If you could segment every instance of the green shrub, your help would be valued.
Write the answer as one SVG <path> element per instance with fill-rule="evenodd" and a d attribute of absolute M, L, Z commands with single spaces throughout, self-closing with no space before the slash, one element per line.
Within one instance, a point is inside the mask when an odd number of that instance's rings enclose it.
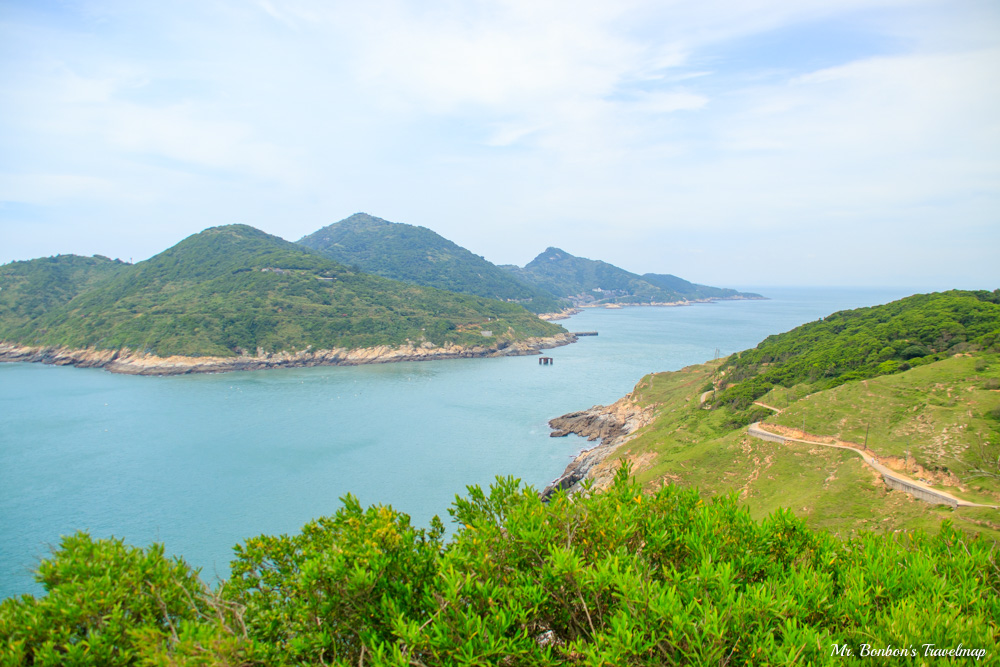
<path fill-rule="evenodd" d="M 431 608 L 425 594 L 438 572 L 443 527 L 438 520 L 430 531 L 411 527 L 408 516 L 381 505 L 363 510 L 354 496 L 346 496 L 343 508 L 333 517 L 321 518 L 306 525 L 300 535 L 252 538 L 237 547 L 230 580 L 223 585 L 223 595 L 245 609 L 244 619 L 251 636 L 258 641 L 263 657 L 276 664 L 286 659 L 307 664 L 324 664 L 341 659 L 356 665 L 363 649 L 391 641 L 397 617 L 419 618 L 427 615 Z"/>
<path fill-rule="evenodd" d="M 911 360 L 929 355 L 933 352 L 925 346 L 921 345 L 910 345 L 902 350 L 900 354 L 901 358 L 905 360 Z"/>
<path fill-rule="evenodd" d="M 63 538 L 60 548 L 40 564 L 36 577 L 47 593 L 39 600 L 29 595 L 5 600 L 0 606 L 0 665 L 92 665 L 111 666 L 139 664 L 142 660 L 166 661 L 176 648 L 200 634 L 210 636 L 216 650 L 206 653 L 207 645 L 198 644 L 200 655 L 246 655 L 250 646 L 225 629 L 232 610 L 216 600 L 185 562 L 165 557 L 162 545 L 154 545 L 146 550 L 129 546 L 118 540 L 93 540 L 84 532 Z"/>
<path fill-rule="evenodd" d="M 879 364 L 876 369 L 877 375 L 886 375 L 894 373 L 900 370 L 901 364 L 898 360 L 888 360 Z"/>
<path fill-rule="evenodd" d="M 667 487 L 646 495 L 623 468 L 605 493 L 556 494 L 548 503 L 514 479 L 501 479 L 487 492 L 475 486 L 449 510 L 459 527 L 446 544 L 439 521 L 429 530 L 412 528 L 406 516 L 381 505 L 364 509 L 350 496 L 336 516 L 309 523 L 299 535 L 252 538 L 237 548 L 232 577 L 213 599 L 182 563 L 163 560 L 162 549 L 135 550 L 114 542 L 69 541 L 45 566 L 48 596 L 7 601 L 0 608 L 1 665 L 66 664 L 594 665 L 843 664 L 834 647 L 905 647 L 922 643 L 994 651 L 1000 637 L 1000 572 L 993 543 L 967 537 L 945 521 L 940 534 L 861 535 L 846 541 L 812 530 L 785 509 L 757 523 L 733 496 L 703 501 L 696 490 Z M 892 661 L 901 664 L 924 664 L 921 655 Z M 103 652 L 88 654 L 87 641 Z M 94 554 L 105 566 L 89 566 Z"/>

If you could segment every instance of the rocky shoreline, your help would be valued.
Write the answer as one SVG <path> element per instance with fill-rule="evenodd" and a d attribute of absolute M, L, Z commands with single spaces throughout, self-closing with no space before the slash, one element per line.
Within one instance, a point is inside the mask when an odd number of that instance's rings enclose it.
<path fill-rule="evenodd" d="M 566 319 L 581 312 L 585 309 L 647 307 L 675 307 L 706 303 L 714 303 L 720 301 L 743 300 L 769 300 L 768 297 L 758 295 L 754 296 L 737 295 L 739 296 L 711 297 L 670 302 L 635 302 L 609 303 L 605 302 L 593 303 L 578 302 L 572 307 L 559 312 L 538 314 L 539 318 L 548 321 Z"/>
<path fill-rule="evenodd" d="M 673 307 L 688 306 L 696 304 L 711 303 L 722 301 L 765 300 L 769 300 L 769 297 L 759 296 L 728 296 L 724 297 L 707 297 L 698 299 L 682 300 L 670 302 L 611 302 L 591 303 L 587 304 L 581 303 L 574 307 L 578 309 L 597 308 L 621 308 L 644 307 Z"/>
<path fill-rule="evenodd" d="M 581 312 L 578 308 L 568 308 L 558 312 L 548 313 L 542 313 L 538 315 L 539 319 L 550 321 L 566 319 Z"/>
<path fill-rule="evenodd" d="M 549 437 L 563 437 L 572 433 L 587 438 L 591 441 L 600 440 L 599 444 L 578 454 L 565 470 L 562 475 L 547 486 L 541 493 L 542 499 L 547 499 L 558 490 L 567 489 L 571 492 L 579 488 L 579 483 L 586 479 L 594 479 L 597 487 L 601 488 L 613 478 L 615 468 L 609 464 L 605 464 L 605 460 L 622 445 L 629 440 L 637 430 L 651 423 L 653 415 L 653 406 L 644 407 L 637 405 L 631 393 L 608 406 L 595 406 L 587 410 L 565 414 L 548 421 L 553 430 Z"/>
<path fill-rule="evenodd" d="M 551 337 L 531 338 L 511 343 L 500 341 L 492 345 L 470 347 L 448 344 L 439 347 L 428 343 L 396 347 L 382 346 L 355 349 L 339 348 L 328 350 L 268 353 L 230 357 L 195 357 L 181 356 L 161 357 L 135 352 L 126 348 L 117 350 L 75 349 L 54 346 L 34 347 L 0 342 L 0 362 L 27 362 L 57 365 L 70 365 L 83 368 L 102 368 L 113 373 L 135 375 L 175 375 L 193 373 L 208 373 L 320 366 L 353 366 L 367 364 L 448 359 L 533 355 L 540 351 L 576 342 L 576 337 L 568 332 Z"/>

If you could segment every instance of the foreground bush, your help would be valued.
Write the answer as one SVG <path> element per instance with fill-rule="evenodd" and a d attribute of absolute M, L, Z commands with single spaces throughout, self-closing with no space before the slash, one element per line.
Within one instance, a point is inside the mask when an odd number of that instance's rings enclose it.
<path fill-rule="evenodd" d="M 228 653 L 237 657 L 251 646 L 246 641 L 241 645 L 232 627 L 237 620 L 230 607 L 215 597 L 183 561 L 165 558 L 162 545 L 154 545 L 146 550 L 128 546 L 117 540 L 93 540 L 85 533 L 64 538 L 52 558 L 42 562 L 35 577 L 48 593 L 39 600 L 29 595 L 5 600 L 0 605 L 0 665 L 98 665 L 171 664 L 168 654 L 182 655 L 188 649 L 206 657 L 211 646 L 217 659 L 202 664 L 221 664 Z"/>
<path fill-rule="evenodd" d="M 204 664 L 483 665 L 840 664 L 845 646 L 857 657 L 867 650 L 905 650 L 908 656 L 888 658 L 894 665 L 927 663 L 926 647 L 984 649 L 988 665 L 1000 640 L 1000 577 L 993 543 L 967 537 L 946 524 L 939 535 L 862 536 L 846 542 L 809 528 L 787 511 L 756 524 L 731 496 L 705 504 L 695 491 L 667 487 L 645 496 L 623 470 L 607 493 L 555 497 L 548 505 L 513 479 L 501 479 L 486 493 L 475 486 L 449 510 L 460 527 L 446 544 L 439 522 L 429 530 L 412 527 L 407 516 L 380 506 L 364 509 L 350 496 L 337 514 L 308 524 L 299 535 L 254 538 L 237 547 L 231 578 L 214 592 L 202 587 L 182 561 L 166 561 L 159 546 L 143 551 L 81 536 L 68 539 L 38 573 L 48 595 L 6 601 L 0 608 L 3 664 Z M 118 650 L 96 656 L 79 647 L 99 641 Z"/>

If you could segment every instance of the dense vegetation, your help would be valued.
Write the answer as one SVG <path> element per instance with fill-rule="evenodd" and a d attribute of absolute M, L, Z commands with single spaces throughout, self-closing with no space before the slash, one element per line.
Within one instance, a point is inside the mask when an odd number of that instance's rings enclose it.
<path fill-rule="evenodd" d="M 449 510 L 459 527 L 447 543 L 437 520 L 429 530 L 412 527 L 407 516 L 381 505 L 364 509 L 350 496 L 335 516 L 312 521 L 298 535 L 253 537 L 237 547 L 231 578 L 212 591 L 198 582 L 183 561 L 165 559 L 161 548 L 139 549 L 78 534 L 68 539 L 38 570 L 47 595 L 9 599 L 0 604 L 0 665 L 282 665 L 305 664 L 370 665 L 591 665 L 842 664 L 845 649 L 857 657 L 869 650 L 904 649 L 892 664 L 927 664 L 927 644 L 941 651 L 962 647 L 977 659 L 993 659 L 1000 637 L 1000 571 L 993 542 L 969 537 L 947 526 L 937 536 L 907 533 L 889 539 L 868 533 L 845 541 L 809 529 L 787 510 L 756 523 L 730 496 L 705 503 L 696 492 L 669 486 L 645 496 L 622 468 L 607 493 L 556 496 L 547 504 L 514 480 L 500 480 L 488 493 L 474 487 Z"/>
<path fill-rule="evenodd" d="M 624 304 L 647 303 L 665 303 L 706 298 L 730 298 L 734 297 L 761 298 L 755 294 L 747 294 L 694 284 L 671 275 L 648 274 L 640 276 L 605 262 L 577 257 L 557 248 L 549 247 L 523 268 L 512 266 L 503 267 L 524 281 L 532 284 L 557 297 L 570 299 L 579 304 L 619 303 Z"/>
<path fill-rule="evenodd" d="M 535 313 L 560 311 L 567 305 L 545 292 L 522 282 L 485 259 L 423 227 L 390 222 L 362 213 L 358 213 L 302 238 L 297 242 L 341 263 L 392 279 L 468 294 L 518 303 Z"/>
<path fill-rule="evenodd" d="M 29 345 L 61 345 L 73 348 L 119 349 L 124 347 L 160 355 L 230 355 L 245 352 L 368 347 L 413 342 L 476 344 L 554 334 L 562 329 L 542 321 L 518 305 L 407 284 L 355 271 L 297 245 L 241 224 L 208 229 L 133 267 L 96 259 L 61 257 L 13 263 L 0 268 L 0 340 Z M 490 330 L 495 335 L 484 338 L 482 330 Z"/>
<path fill-rule="evenodd" d="M 992 291 L 955 291 L 911 296 L 889 304 L 840 312 L 781 334 L 769 336 L 755 348 L 730 357 L 723 366 L 725 391 L 721 392 L 715 405 L 727 405 L 738 410 L 748 409 L 753 402 L 777 386 L 788 387 L 806 383 L 814 390 L 830 388 L 847 382 L 898 372 L 960 352 L 989 349 L 1000 344 L 1000 290 Z"/>
<path fill-rule="evenodd" d="M 0 267 L 0 321 L 4 330 L 23 329 L 49 312 L 62 306 L 100 281 L 116 275 L 129 266 L 123 262 L 100 256 L 86 257 L 71 255 L 60 255 L 35 260 L 14 262 Z"/>

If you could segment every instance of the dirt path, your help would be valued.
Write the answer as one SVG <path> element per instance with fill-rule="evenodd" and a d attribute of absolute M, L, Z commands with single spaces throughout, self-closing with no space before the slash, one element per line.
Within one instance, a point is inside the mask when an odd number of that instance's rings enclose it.
<path fill-rule="evenodd" d="M 915 489 L 924 494 L 935 497 L 942 503 L 958 507 L 984 507 L 996 509 L 1000 508 L 993 505 L 978 504 L 963 500 L 949 493 L 935 489 L 923 483 L 892 470 L 877 462 L 876 458 L 854 447 L 846 445 L 826 443 L 810 440 L 794 438 L 770 432 L 763 428 L 761 422 L 757 422 L 748 426 L 748 434 L 761 439 L 778 442 L 797 442 L 807 444 L 851 450 L 861 456 L 865 463 L 881 474 L 884 478 Z M 915 496 L 915 492 L 904 490 Z M 764 405 L 760 404 L 764 407 L 771 407 Z"/>
<path fill-rule="evenodd" d="M 781 413 L 782 409 L 757 401 L 753 404 L 773 411 L 776 413 Z"/>

